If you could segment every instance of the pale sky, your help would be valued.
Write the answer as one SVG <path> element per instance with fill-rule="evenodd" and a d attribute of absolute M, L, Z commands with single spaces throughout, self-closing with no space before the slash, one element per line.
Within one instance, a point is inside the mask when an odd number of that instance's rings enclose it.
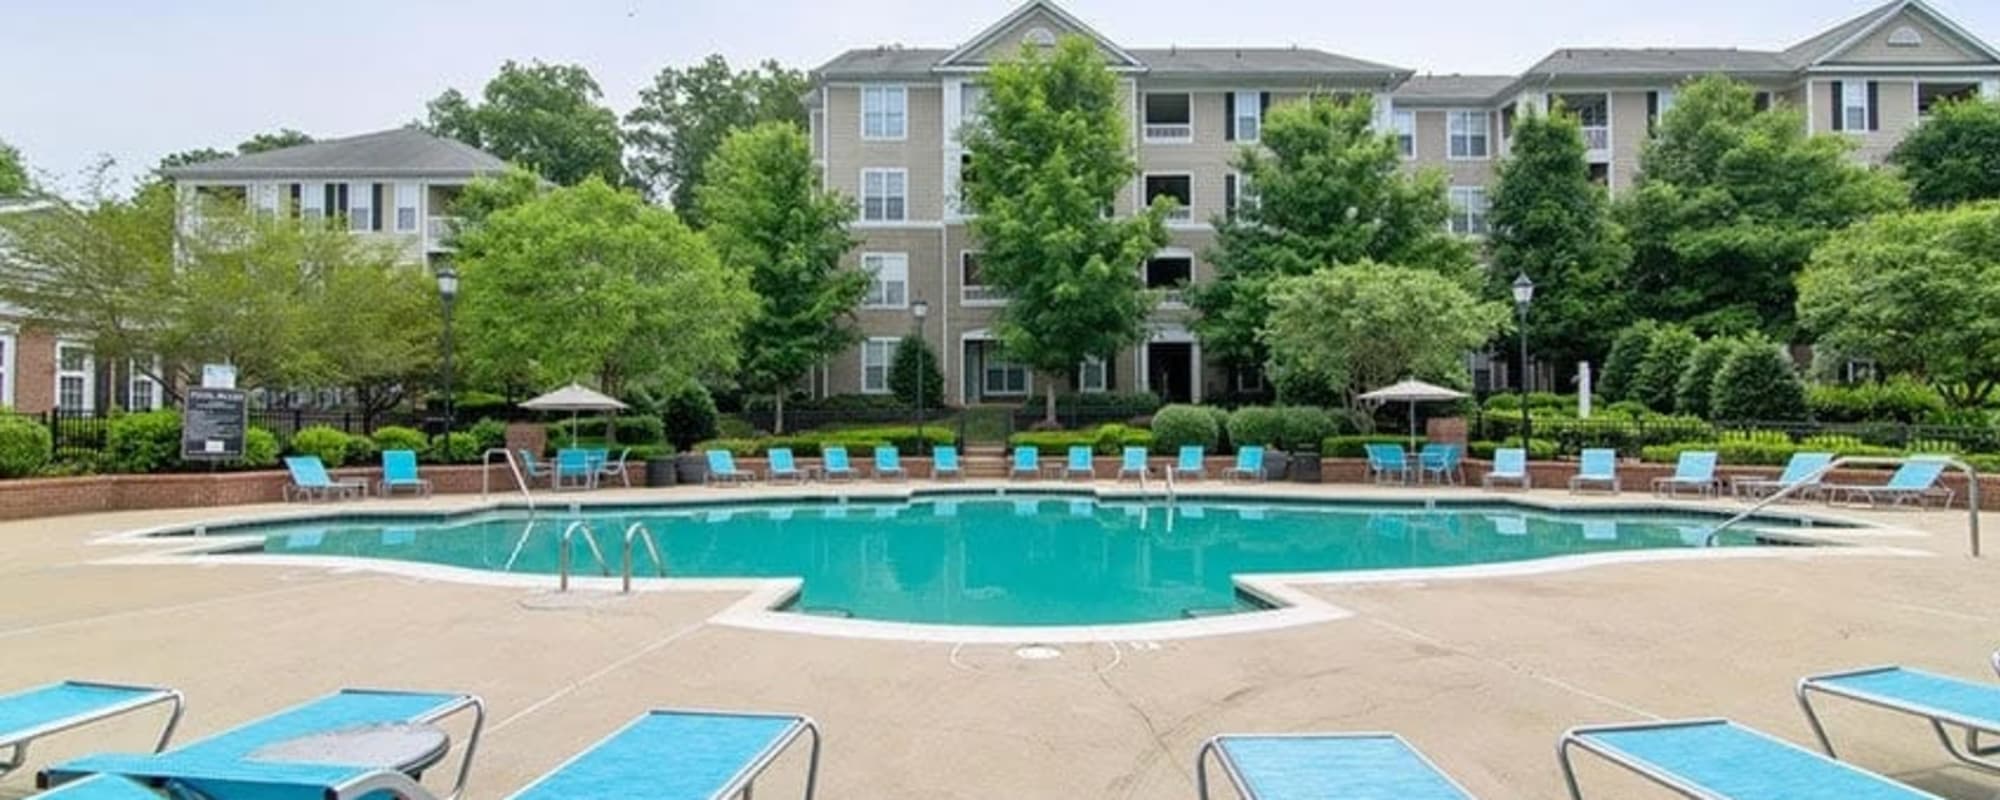
<path fill-rule="evenodd" d="M 67 188 L 102 154 L 116 159 L 127 175 L 148 169 L 165 153 L 206 146 L 227 149 L 254 133 L 291 126 L 323 139 L 397 126 L 422 116 L 425 102 L 450 86 L 473 94 L 505 59 L 580 63 L 598 79 L 612 108 L 623 114 L 661 66 L 690 64 L 715 51 L 741 66 L 769 57 L 793 67 L 812 68 L 845 49 L 891 43 L 931 47 L 953 47 L 1015 8 L 1017 0 L 454 0 L 344 0 L 304 3 L 281 0 L 0 0 L 0 138 L 20 148 L 33 169 Z M 1118 43 L 1130 46 L 1305 46 L 1434 73 L 1518 73 L 1555 48 L 1573 46 L 1730 46 L 1776 50 L 1875 6 L 1879 0 L 1421 0 L 1068 0 L 1063 7 Z M 1933 0 L 1931 5 L 1988 42 L 2000 42 L 2000 1 Z"/>

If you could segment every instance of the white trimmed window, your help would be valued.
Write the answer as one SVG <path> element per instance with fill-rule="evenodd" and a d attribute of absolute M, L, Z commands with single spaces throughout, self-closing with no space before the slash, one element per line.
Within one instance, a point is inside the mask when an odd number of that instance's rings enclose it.
<path fill-rule="evenodd" d="M 1489 157 L 1490 123 L 1488 115 L 1482 111 L 1455 110 L 1447 112 L 1448 144 L 1448 159 L 1484 159 Z"/>
<path fill-rule="evenodd" d="M 1078 390 L 1083 393 L 1102 393 L 1107 391 L 1108 383 L 1108 371 L 1106 362 L 1102 358 L 1088 357 L 1079 364 L 1078 371 Z"/>
<path fill-rule="evenodd" d="M 1450 229 L 1455 235 L 1482 236 L 1488 232 L 1487 221 L 1488 198 L 1483 186 L 1454 186 L 1449 188 L 1449 200 L 1451 208 Z"/>
<path fill-rule="evenodd" d="M 875 308 L 903 308 L 908 306 L 908 258 L 906 253 L 864 253 L 861 257 L 862 269 L 870 275 L 870 283 L 862 302 L 864 307 Z"/>
<path fill-rule="evenodd" d="M 1234 93 L 1233 107 L 1234 111 L 1233 128 L 1236 141 L 1248 143 L 1257 142 L 1261 136 L 1262 93 L 1257 91 L 1239 91 Z"/>
<path fill-rule="evenodd" d="M 13 331 L 0 332 L 0 406 L 11 408 L 14 404 L 15 387 L 16 339 Z"/>
<path fill-rule="evenodd" d="M 351 231 L 370 231 L 374 229 L 373 202 L 373 184 L 365 182 L 347 183 L 349 227 Z"/>
<path fill-rule="evenodd" d="M 88 347 L 79 343 L 58 342 L 57 346 L 56 403 L 58 408 L 64 410 L 91 411 L 94 406 L 94 393 L 91 386 L 94 369 L 94 359 Z"/>
<path fill-rule="evenodd" d="M 899 342 L 897 338 L 889 337 L 870 338 L 862 342 L 861 357 L 862 376 L 861 391 L 867 394 L 885 394 L 890 391 L 888 377 Z"/>
<path fill-rule="evenodd" d="M 419 194 L 419 185 L 415 183 L 396 183 L 395 188 L 396 212 L 396 231 L 405 233 L 418 231 L 419 226 L 418 214 Z"/>
<path fill-rule="evenodd" d="M 1191 94 L 1184 92 L 1169 93 L 1148 93 L 1143 96 L 1144 115 L 1143 138 L 1149 142 L 1185 143 L 1193 140 L 1191 108 Z"/>
<path fill-rule="evenodd" d="M 280 202 L 279 198 L 280 186 L 274 183 L 260 183 L 255 185 L 252 191 L 252 200 L 255 213 L 261 216 L 270 217 L 276 217 L 280 208 Z"/>
<path fill-rule="evenodd" d="M 1397 137 L 1399 152 L 1404 159 L 1412 159 L 1416 157 L 1416 126 L 1415 111 L 1394 111 L 1392 115 L 1392 125 Z"/>
<path fill-rule="evenodd" d="M 326 214 L 326 184 L 320 183 L 304 183 L 301 187 L 301 217 L 306 220 L 314 220 L 323 219 Z"/>
<path fill-rule="evenodd" d="M 986 87 L 973 81 L 967 81 L 961 84 L 960 93 L 960 126 L 977 125 L 983 118 L 983 109 L 986 96 Z"/>
<path fill-rule="evenodd" d="M 901 140 L 907 137 L 907 89 L 901 86 L 871 86 L 862 86 L 862 139 L 867 140 Z"/>
<path fill-rule="evenodd" d="M 1843 131 L 1864 132 L 1870 130 L 1870 115 L 1868 85 L 1867 81 L 1847 81 L 1842 83 L 1842 105 Z"/>
<path fill-rule="evenodd" d="M 987 285 L 981 270 L 979 251 L 965 250 L 960 252 L 961 301 L 969 305 L 989 305 L 1005 303 L 1007 296 L 997 288 Z"/>
<path fill-rule="evenodd" d="M 1192 174 L 1176 173 L 1174 174 L 1149 174 L 1144 177 L 1145 203 L 1149 206 L 1158 198 L 1165 197 L 1173 199 L 1177 203 L 1166 215 L 1167 222 L 1188 222 L 1193 220 Z"/>
<path fill-rule="evenodd" d="M 864 169 L 862 173 L 862 220 L 867 221 L 903 221 L 907 219 L 907 169 Z"/>
<path fill-rule="evenodd" d="M 122 407 L 130 411 L 146 411 L 160 409 L 162 400 L 162 392 L 159 383 L 148 374 L 159 374 L 159 361 L 155 358 L 149 362 L 135 359 L 128 362 L 127 377 Z"/>
<path fill-rule="evenodd" d="M 1023 366 L 1011 363 L 989 355 L 985 360 L 982 375 L 982 394 L 998 396 L 1015 396 L 1028 394 L 1031 388 L 1028 371 Z"/>

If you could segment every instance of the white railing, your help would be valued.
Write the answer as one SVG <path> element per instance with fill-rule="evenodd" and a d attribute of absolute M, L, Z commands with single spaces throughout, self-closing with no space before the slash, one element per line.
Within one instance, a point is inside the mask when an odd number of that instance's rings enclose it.
<path fill-rule="evenodd" d="M 961 292 L 961 302 L 968 304 L 1003 304 L 1010 299 L 1006 293 L 996 287 L 980 285 L 964 285 Z"/>
<path fill-rule="evenodd" d="M 1187 123 L 1171 124 L 1156 124 L 1148 123 L 1143 127 L 1144 139 L 1149 142 L 1187 142 L 1193 139 L 1192 125 Z"/>
<path fill-rule="evenodd" d="M 1181 288 L 1171 288 L 1165 290 L 1161 296 L 1161 305 L 1172 307 L 1186 307 L 1186 302 L 1184 292 Z"/>
<path fill-rule="evenodd" d="M 1583 126 L 1582 131 L 1587 150 L 1596 151 L 1608 150 L 1610 146 L 1610 134 L 1608 126 Z"/>
<path fill-rule="evenodd" d="M 1178 205 L 1167 211 L 1164 219 L 1169 222 L 1191 222 L 1193 219 L 1193 210 L 1189 207 L 1185 205 Z"/>
<path fill-rule="evenodd" d="M 456 232 L 461 220 L 452 216 L 429 216 L 426 221 L 425 229 L 427 246 L 430 251 L 443 251 L 452 249 L 449 241 Z"/>

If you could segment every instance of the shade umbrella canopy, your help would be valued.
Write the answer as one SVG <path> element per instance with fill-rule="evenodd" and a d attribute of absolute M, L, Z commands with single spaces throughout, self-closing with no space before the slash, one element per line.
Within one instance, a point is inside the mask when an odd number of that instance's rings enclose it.
<path fill-rule="evenodd" d="M 578 412 L 587 411 L 616 411 L 628 408 L 627 404 L 576 383 L 569 385 L 521 403 L 522 408 L 545 411 L 569 411 L 572 415 L 572 446 L 576 444 L 577 434 L 575 419 Z"/>
<path fill-rule="evenodd" d="M 1371 402 L 1406 402 L 1409 408 L 1409 426 L 1410 446 L 1413 451 L 1416 447 L 1416 434 L 1415 405 L 1422 402 L 1445 402 L 1459 400 L 1468 396 L 1463 392 L 1417 380 L 1410 379 L 1362 394 L 1359 399 Z"/>

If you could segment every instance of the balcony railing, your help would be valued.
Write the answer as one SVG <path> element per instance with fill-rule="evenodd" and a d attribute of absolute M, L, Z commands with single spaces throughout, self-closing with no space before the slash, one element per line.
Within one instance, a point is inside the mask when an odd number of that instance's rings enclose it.
<path fill-rule="evenodd" d="M 993 305 L 1004 304 L 1009 298 L 1004 292 L 996 287 L 980 285 L 966 285 L 962 287 L 961 302 L 969 305 L 974 304 L 986 304 Z"/>
<path fill-rule="evenodd" d="M 1582 130 L 1587 151 L 1607 151 L 1610 146 L 1610 132 L 1608 126 L 1584 126 Z"/>
<path fill-rule="evenodd" d="M 1188 123 L 1168 124 L 1147 123 L 1143 130 L 1145 140 L 1149 142 L 1188 142 L 1193 140 L 1192 125 Z"/>
<path fill-rule="evenodd" d="M 1166 212 L 1165 220 L 1169 222 L 1191 222 L 1193 219 L 1193 210 L 1188 206 L 1184 204 L 1177 205 Z"/>
<path fill-rule="evenodd" d="M 453 216 L 431 216 L 427 218 L 425 228 L 427 249 L 432 252 L 448 251 L 452 249 L 451 240 L 455 235 L 461 219 Z"/>

